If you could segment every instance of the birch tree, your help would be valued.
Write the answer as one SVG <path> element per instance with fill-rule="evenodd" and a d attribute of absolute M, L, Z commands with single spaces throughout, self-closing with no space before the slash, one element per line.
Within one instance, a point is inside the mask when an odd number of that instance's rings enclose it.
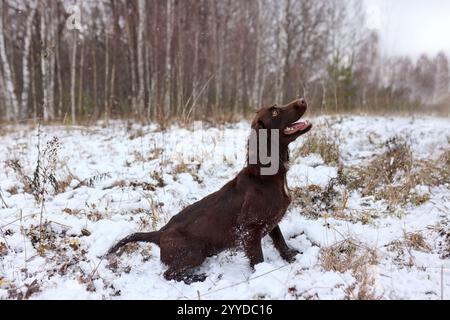
<path fill-rule="evenodd" d="M 23 84 L 21 96 L 20 118 L 24 118 L 27 111 L 28 104 L 29 100 L 30 82 L 31 82 L 30 75 L 29 57 L 30 53 L 31 45 L 32 27 L 35 15 L 37 9 L 37 5 L 34 1 L 30 1 L 30 12 L 27 18 L 26 25 L 26 31 L 24 41 L 24 49 L 22 57 L 22 78 Z"/>
<path fill-rule="evenodd" d="M 53 11 L 53 7 L 48 8 L 45 3 L 41 2 L 40 5 L 40 31 L 41 45 L 40 58 L 42 78 L 42 90 L 43 94 L 42 101 L 42 108 L 44 121 L 46 121 L 54 119 L 54 66 L 55 62 L 54 49 L 52 42 L 54 41 L 55 29 L 54 31 L 55 26 L 52 22 L 53 18 L 52 15 Z"/>
<path fill-rule="evenodd" d="M 141 115 L 145 107 L 145 65 L 144 61 L 145 51 L 144 40 L 146 13 L 146 0 L 138 0 L 138 9 L 139 19 L 138 30 L 137 53 L 139 81 L 138 106 L 138 114 Z"/>
<path fill-rule="evenodd" d="M 173 6 L 173 0 L 167 0 L 166 9 L 166 37 L 165 60 L 165 94 L 164 96 L 165 114 L 166 117 L 170 111 L 171 103 L 171 73 L 172 69 L 171 58 L 171 47 L 172 31 L 174 15 L 172 10 Z"/>
<path fill-rule="evenodd" d="M 19 105 L 17 97 L 15 92 L 15 88 L 13 79 L 12 74 L 12 66 L 11 62 L 8 58 L 6 51 L 6 45 L 4 36 L 5 32 L 5 27 L 3 21 L 3 15 L 6 10 L 5 10 L 3 1 L 0 1 L 0 61 L 2 66 L 3 72 L 3 85 L 5 90 L 7 114 L 7 120 L 17 120 L 19 115 Z"/>
<path fill-rule="evenodd" d="M 77 31 L 73 30 L 72 50 L 71 61 L 71 67 L 70 71 L 71 77 L 71 87 L 70 91 L 71 103 L 71 116 L 72 124 L 76 124 L 76 81 L 77 59 Z"/>
<path fill-rule="evenodd" d="M 21 120 L 28 115 L 43 116 L 45 120 L 60 119 L 68 115 L 75 124 L 93 110 L 92 119 L 105 116 L 142 117 L 144 109 L 149 119 L 166 122 L 169 116 L 183 119 L 245 115 L 250 108 L 288 101 L 304 94 L 315 110 L 327 111 L 327 105 L 332 105 L 336 111 L 376 107 L 379 111 L 394 103 L 402 107 L 417 107 L 420 99 L 422 104 L 437 104 L 449 95 L 448 57 L 444 54 L 422 58 L 415 62 L 404 57 L 385 57 L 380 54 L 378 34 L 364 27 L 364 8 L 361 1 L 316 0 L 140 0 L 136 1 L 116 0 L 82 1 L 78 3 L 76 12 L 70 11 L 68 5 L 75 1 L 0 0 L 0 120 Z M 81 18 L 81 8 L 83 15 L 82 31 L 77 31 Z"/>

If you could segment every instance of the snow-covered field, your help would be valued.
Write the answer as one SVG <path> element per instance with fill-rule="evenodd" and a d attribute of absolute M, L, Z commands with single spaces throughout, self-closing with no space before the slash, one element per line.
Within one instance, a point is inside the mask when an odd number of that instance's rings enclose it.
<path fill-rule="evenodd" d="M 211 128 L 197 123 L 191 128 L 173 127 L 161 133 L 156 125 L 142 126 L 116 122 L 107 127 L 79 127 L 45 126 L 40 129 L 41 169 L 37 180 L 41 185 L 32 184 L 38 157 L 38 127 L 0 127 L 0 288 L 0 299 L 28 298 L 33 299 L 342 299 L 346 298 L 403 299 L 450 299 L 450 180 L 436 186 L 417 186 L 415 192 L 427 196 L 417 204 L 410 203 L 392 208 L 382 199 L 362 195 L 357 191 L 350 192 L 338 213 L 327 211 L 315 218 L 302 214 L 303 208 L 294 200 L 281 226 L 289 245 L 302 252 L 291 265 L 280 258 L 268 238 L 263 239 L 265 262 L 257 265 L 254 273 L 240 250 L 226 251 L 207 260 L 198 271 L 208 275 L 206 281 L 189 285 L 163 279 L 164 266 L 159 259 L 159 248 L 152 244 L 132 244 L 119 258 L 108 260 L 102 256 L 116 240 L 134 231 L 158 229 L 185 206 L 216 190 L 235 176 L 244 164 L 246 143 L 249 133 L 248 122 Z M 385 141 L 394 136 L 404 137 L 410 143 L 414 159 L 435 159 L 450 147 L 450 119 L 427 117 L 353 117 L 324 117 L 313 119 L 315 126 L 311 132 L 326 131 L 339 142 L 341 158 L 344 166 L 362 165 L 383 151 Z M 337 165 L 326 165 L 319 154 L 310 154 L 292 159 L 288 177 L 290 189 L 325 188 L 338 173 Z M 292 155 L 305 141 L 305 135 L 292 144 Z M 341 200 L 344 188 L 338 185 L 333 187 Z M 43 197 L 32 190 L 44 191 Z"/>

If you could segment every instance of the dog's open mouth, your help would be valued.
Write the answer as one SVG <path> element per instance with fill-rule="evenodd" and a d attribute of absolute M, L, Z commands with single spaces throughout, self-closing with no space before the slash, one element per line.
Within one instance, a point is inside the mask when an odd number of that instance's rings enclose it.
<path fill-rule="evenodd" d="M 307 130 L 311 127 L 311 123 L 307 120 L 303 121 L 298 121 L 286 127 L 283 131 L 284 134 L 287 135 L 291 135 L 296 133 L 303 132 Z"/>

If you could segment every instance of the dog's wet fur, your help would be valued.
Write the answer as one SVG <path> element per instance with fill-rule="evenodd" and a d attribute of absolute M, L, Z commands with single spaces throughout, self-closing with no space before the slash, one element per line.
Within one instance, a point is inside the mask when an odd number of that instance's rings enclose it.
<path fill-rule="evenodd" d="M 151 242 L 157 244 L 161 251 L 161 261 L 169 267 L 164 275 L 167 280 L 183 281 L 187 283 L 204 280 L 207 276 L 194 274 L 194 269 L 202 264 L 205 259 L 227 249 L 239 247 L 243 249 L 250 262 L 252 268 L 264 260 L 261 244 L 262 238 L 268 233 L 283 259 L 289 262 L 294 261 L 298 252 L 287 245 L 278 224 L 285 214 L 291 200 L 287 190 L 286 174 L 288 169 L 287 163 L 289 158 L 289 144 L 301 135 L 309 131 L 312 126 L 308 122 L 293 124 L 302 117 L 308 106 L 302 98 L 281 107 L 275 106 L 263 108 L 257 111 L 251 126 L 256 131 L 263 129 L 279 129 L 279 153 L 280 165 L 277 173 L 273 175 L 261 175 L 262 164 L 258 162 L 251 165 L 247 159 L 247 164 L 236 177 L 225 185 L 218 191 L 187 207 L 177 214 L 163 227 L 158 231 L 146 233 L 134 233 L 121 240 L 109 250 L 108 254 L 114 253 L 121 247 L 130 242 Z"/>

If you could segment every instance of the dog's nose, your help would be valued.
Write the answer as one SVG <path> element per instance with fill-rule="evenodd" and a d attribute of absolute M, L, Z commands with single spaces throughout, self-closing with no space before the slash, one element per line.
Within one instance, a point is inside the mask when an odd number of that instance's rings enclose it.
<path fill-rule="evenodd" d="M 299 101 L 299 106 L 305 108 L 307 107 L 307 104 L 305 99 L 304 98 L 300 98 Z"/>

